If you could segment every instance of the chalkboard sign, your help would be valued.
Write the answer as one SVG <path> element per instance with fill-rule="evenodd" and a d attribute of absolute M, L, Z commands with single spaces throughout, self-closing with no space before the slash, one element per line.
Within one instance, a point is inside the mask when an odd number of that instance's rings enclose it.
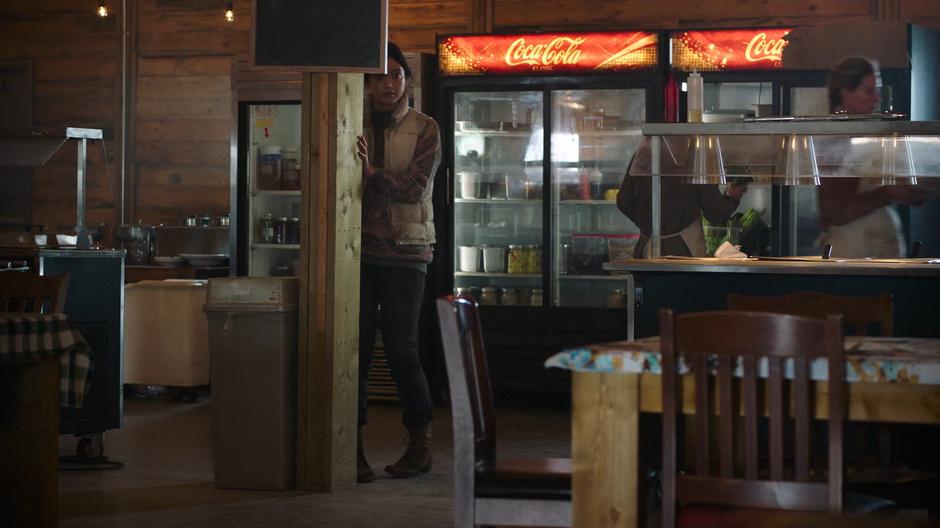
<path fill-rule="evenodd" d="M 387 0 L 254 0 L 253 5 L 252 36 L 252 54 L 254 66 L 310 71 L 385 73 L 387 34 Z"/>

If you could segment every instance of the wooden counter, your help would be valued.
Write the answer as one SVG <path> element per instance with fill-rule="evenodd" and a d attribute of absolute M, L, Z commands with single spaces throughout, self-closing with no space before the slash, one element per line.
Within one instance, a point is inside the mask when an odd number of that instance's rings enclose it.
<path fill-rule="evenodd" d="M 761 274 L 883 276 L 929 277 L 940 277 L 940 262 L 932 264 L 926 259 L 822 259 L 818 257 L 762 257 L 741 260 L 729 259 L 682 257 L 664 257 L 655 259 L 632 259 L 608 262 L 604 264 L 604 269 L 613 272 L 633 272 L 637 271 L 660 272 L 754 273 Z"/>

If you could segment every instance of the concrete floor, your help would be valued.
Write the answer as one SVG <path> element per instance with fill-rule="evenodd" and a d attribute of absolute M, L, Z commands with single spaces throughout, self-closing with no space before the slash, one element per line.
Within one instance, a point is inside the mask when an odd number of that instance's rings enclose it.
<path fill-rule="evenodd" d="M 144 399 L 126 399 L 124 428 L 106 433 L 105 452 L 111 459 L 125 463 L 123 469 L 100 471 L 60 471 L 60 526 L 64 528 L 93 527 L 187 527 L 268 528 L 301 526 L 386 527 L 438 527 L 452 525 L 453 464 L 451 422 L 448 408 L 438 407 L 433 428 L 434 465 L 430 474 L 405 480 L 387 478 L 381 468 L 395 461 L 404 449 L 399 407 L 380 403 L 370 406 L 370 424 L 364 429 L 367 457 L 379 476 L 376 481 L 332 493 L 279 492 L 217 489 L 213 484 L 213 458 L 209 429 L 210 403 L 205 397 L 196 404 L 176 403 L 163 394 Z M 497 424 L 499 456 L 570 456 L 570 412 L 566 408 L 499 408 Z M 60 443 L 60 454 L 74 454 L 75 438 L 63 437 Z"/>

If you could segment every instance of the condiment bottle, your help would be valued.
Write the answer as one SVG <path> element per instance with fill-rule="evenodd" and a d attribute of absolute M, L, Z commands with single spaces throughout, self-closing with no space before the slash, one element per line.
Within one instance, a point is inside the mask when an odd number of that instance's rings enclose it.
<path fill-rule="evenodd" d="M 287 243 L 287 229 L 288 219 L 285 217 L 280 217 L 275 220 L 274 225 L 274 244 L 283 244 Z"/>
<path fill-rule="evenodd" d="M 702 122 L 703 107 L 704 103 L 703 82 L 702 76 L 696 70 L 688 75 L 687 84 L 687 121 L 691 123 L 697 123 Z"/>
<path fill-rule="evenodd" d="M 267 244 L 274 243 L 274 224 L 273 215 L 270 213 L 266 213 L 260 220 L 260 242 Z"/>
<path fill-rule="evenodd" d="M 625 289 L 614 289 L 609 293 L 607 300 L 607 306 L 610 308 L 625 308 Z"/>

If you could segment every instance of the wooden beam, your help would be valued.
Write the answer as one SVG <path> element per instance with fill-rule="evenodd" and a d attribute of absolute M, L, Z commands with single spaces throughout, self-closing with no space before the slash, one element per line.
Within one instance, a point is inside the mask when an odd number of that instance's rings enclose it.
<path fill-rule="evenodd" d="M 361 168 L 355 154 L 356 136 L 361 133 L 363 90 L 362 74 L 305 74 L 303 81 L 302 244 L 301 256 L 298 369 L 298 488 L 313 491 L 328 491 L 353 485 L 355 481 L 355 459 L 358 364 L 358 333 L 361 218 Z"/>

